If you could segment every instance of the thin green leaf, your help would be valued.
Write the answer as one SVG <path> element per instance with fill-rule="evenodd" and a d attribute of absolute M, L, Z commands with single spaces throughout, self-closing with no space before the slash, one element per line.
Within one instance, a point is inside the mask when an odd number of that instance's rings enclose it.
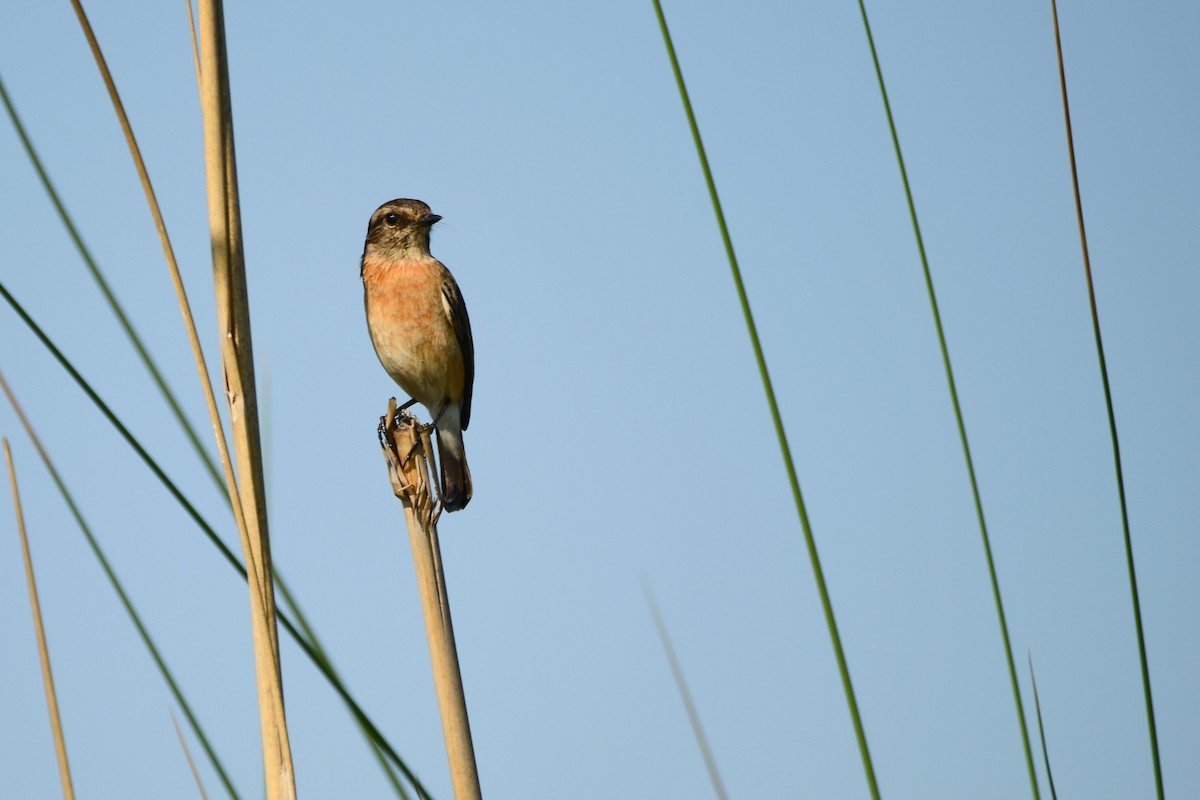
<path fill-rule="evenodd" d="M 1031 654 L 1029 654 L 1029 666 L 1040 739 L 1052 800 L 1056 800 L 1056 794 L 1044 731 L 1043 719 Z"/>
<path fill-rule="evenodd" d="M 1001 595 L 976 476 L 939 309 L 909 181 L 875 45 L 863 0 L 858 0 L 860 10 L 884 106 L 919 253 L 958 430 L 971 486 L 973 499 L 981 534 L 996 608 L 1004 645 L 1014 703 L 1017 713 L 1033 798 L 1040 797 L 1030 742 Z"/>
<path fill-rule="evenodd" d="M 1061 89 L 1074 196 L 1094 335 L 1104 394 L 1111 439 L 1135 625 L 1157 795 L 1160 800 L 1164 799 L 1164 788 L 1148 662 L 1130 529 L 1118 435 L 1111 391 L 1101 333 L 1087 241 L 1073 140 L 1064 63 L 1056 2 L 1051 0 Z"/>
<path fill-rule="evenodd" d="M 286 604 L 290 607 L 297 622 L 312 648 L 314 657 L 319 659 L 322 669 L 327 671 L 337 683 L 341 684 L 341 678 L 337 673 L 327 652 L 322 646 L 304 614 L 276 570 L 275 581 Z M 404 800 L 409 800 L 409 795 L 400 780 L 392 764 L 386 756 L 385 752 L 375 740 L 371 728 L 356 717 L 355 721 L 371 749 L 372 753 L 376 759 L 396 794 Z"/>
<path fill-rule="evenodd" d="M 818 553 L 766 362 L 732 243 L 697 123 L 660 1 L 653 0 L 655 9 L 707 186 L 747 327 L 785 465 L 837 662 L 868 784 L 873 798 L 880 796 L 866 737 Z"/>

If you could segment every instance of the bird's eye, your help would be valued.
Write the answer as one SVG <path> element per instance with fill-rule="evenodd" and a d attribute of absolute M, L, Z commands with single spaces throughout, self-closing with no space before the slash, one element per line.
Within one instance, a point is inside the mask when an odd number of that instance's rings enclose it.
<path fill-rule="evenodd" d="M 395 227 L 399 223 L 399 217 L 396 213 L 392 212 L 385 215 L 384 222 L 389 226 Z"/>

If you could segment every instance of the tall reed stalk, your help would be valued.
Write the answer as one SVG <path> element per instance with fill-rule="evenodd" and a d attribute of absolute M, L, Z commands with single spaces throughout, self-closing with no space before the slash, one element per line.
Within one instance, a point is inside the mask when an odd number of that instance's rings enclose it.
<path fill-rule="evenodd" d="M 267 520 L 248 299 L 241 229 L 229 80 L 222 0 L 203 0 L 199 5 L 201 53 L 201 102 L 204 125 L 206 175 L 218 326 L 236 465 L 237 493 L 231 492 L 247 567 L 260 713 L 267 800 L 295 798 L 295 780 L 285 715 Z"/>

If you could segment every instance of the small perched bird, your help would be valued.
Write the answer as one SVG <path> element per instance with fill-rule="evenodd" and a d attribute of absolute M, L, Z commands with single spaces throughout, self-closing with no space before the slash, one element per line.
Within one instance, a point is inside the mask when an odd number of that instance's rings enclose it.
<path fill-rule="evenodd" d="M 462 510 L 472 497 L 472 484 L 461 433 L 469 424 L 474 373 L 474 348 L 467 310 L 460 289 L 450 271 L 429 253 L 430 228 L 441 219 L 422 201 L 398 198 L 379 206 L 370 219 L 361 265 L 367 321 L 375 352 L 386 371 L 412 400 L 427 407 L 436 429 L 441 470 L 441 498 L 446 511 Z"/>

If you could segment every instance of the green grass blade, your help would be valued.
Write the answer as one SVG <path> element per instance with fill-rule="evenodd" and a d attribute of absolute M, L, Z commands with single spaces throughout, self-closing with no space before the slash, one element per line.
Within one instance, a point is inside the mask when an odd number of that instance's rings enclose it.
<path fill-rule="evenodd" d="M 1086 234 L 1074 147 L 1056 1 L 1051 0 L 1061 89 L 1074 197 L 1094 335 L 1104 394 L 1111 439 L 1135 625 L 1157 795 L 1160 800 L 1164 799 L 1164 788 L 1147 655 L 1131 537 L 1118 435 L 1111 391 L 1103 345 Z"/>
<path fill-rule="evenodd" d="M 1029 666 L 1040 740 L 1052 800 L 1056 800 L 1056 794 L 1044 731 L 1043 719 L 1031 654 L 1029 654 Z"/>
<path fill-rule="evenodd" d="M 838 666 L 868 784 L 872 797 L 877 799 L 880 795 L 864 729 L 819 557 L 778 406 L 744 285 L 713 177 L 687 90 L 660 1 L 653 0 L 656 13 L 710 196 L 746 323 L 784 461 Z"/>
<path fill-rule="evenodd" d="M 315 658 L 319 659 L 322 669 L 327 671 L 340 685 L 341 681 L 328 654 L 322 646 L 304 614 L 300 610 L 296 600 L 276 570 L 275 582 L 286 604 L 292 611 L 303 635 L 311 646 Z M 391 762 L 387 758 L 385 753 L 374 739 L 370 728 L 363 724 L 356 716 L 355 720 L 371 748 L 372 753 L 378 762 L 395 793 L 404 800 L 410 799 Z"/>
<path fill-rule="evenodd" d="M 131 447 L 220 552 L 243 579 L 247 579 L 245 568 L 186 497 L 61 352 L 0 281 L 0 295 L 13 309 Z M 368 730 L 373 741 L 413 786 L 421 798 L 430 797 L 423 786 L 318 653 L 283 612 L 279 611 L 277 616 L 280 622 L 327 680 L 349 709 L 358 724 Z"/>
<path fill-rule="evenodd" d="M 95 392 L 90 385 L 73 366 L 0 281 L 0 294 L 90 399 L 163 484 L 191 518 L 197 523 L 222 554 L 244 577 L 245 569 L 234 555 L 177 487 L 107 405 Z"/>
<path fill-rule="evenodd" d="M 1010 679 L 1033 796 L 1040 799 L 1032 752 L 1003 605 L 979 490 L 939 309 L 909 181 L 883 77 L 864 2 L 858 0 L 860 10 L 881 94 L 919 253 L 938 338 L 943 363 L 970 482 L 1003 640 Z"/>
<path fill-rule="evenodd" d="M 189 421 L 133 326 L 86 245 L 48 175 L 10 99 L 2 80 L 0 78 L 0 97 L 29 159 L 69 235 L 123 330 L 204 466 L 217 487 L 220 494 L 225 495 L 225 484 L 214 461 L 202 444 L 197 433 Z"/>
<path fill-rule="evenodd" d="M 110 584 L 121 602 L 169 689 L 179 705 L 231 798 L 237 800 L 239 796 L 185 697 L 182 692 L 96 538 L 90 528 L 7 383 L 0 373 L 0 387 L 8 399 L 75 520 L 101 566 Z"/>

